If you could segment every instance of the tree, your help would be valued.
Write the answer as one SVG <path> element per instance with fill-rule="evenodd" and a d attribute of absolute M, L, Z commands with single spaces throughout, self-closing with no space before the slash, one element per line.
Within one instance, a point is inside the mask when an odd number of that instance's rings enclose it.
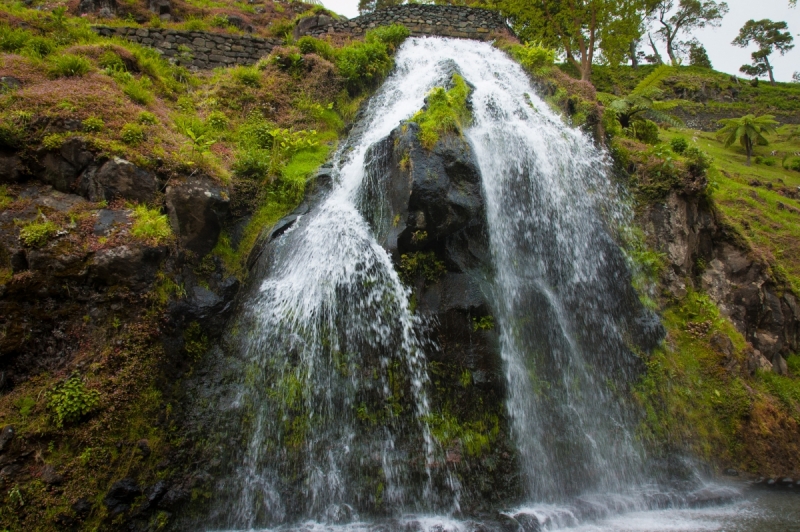
<path fill-rule="evenodd" d="M 546 46 L 556 48 L 564 53 L 568 62 L 578 70 L 582 80 L 589 81 L 591 77 L 593 63 L 601 58 L 608 64 L 619 64 L 629 52 L 631 42 L 640 36 L 646 0 L 499 0 L 497 6 L 509 18 L 517 34 L 523 41 L 538 42 Z"/>
<path fill-rule="evenodd" d="M 662 81 L 673 73 L 673 68 L 667 65 L 661 65 L 645 78 L 624 98 L 618 98 L 609 94 L 599 93 L 598 98 L 607 108 L 614 112 L 615 117 L 623 128 L 629 128 L 638 120 L 644 120 L 646 116 L 651 119 L 679 126 L 681 121 L 665 112 L 676 106 L 677 102 L 669 102 L 657 101 L 664 93 L 659 87 Z"/>
<path fill-rule="evenodd" d="M 724 141 L 726 148 L 738 141 L 745 150 L 747 157 L 747 165 L 750 166 L 751 162 L 751 156 L 755 145 L 767 145 L 768 141 L 764 135 L 775 133 L 779 122 L 774 121 L 774 116 L 768 115 L 756 116 L 749 114 L 737 119 L 723 119 L 718 122 L 723 126 L 717 133 L 718 137 Z"/>
<path fill-rule="evenodd" d="M 678 39 L 679 34 L 686 33 L 709 26 L 718 27 L 723 17 L 729 10 L 727 3 L 723 2 L 718 3 L 713 0 L 680 0 L 677 9 L 671 16 L 669 15 L 675 8 L 675 0 L 662 0 L 658 6 L 653 17 L 662 27 L 656 32 L 665 41 L 668 55 L 673 66 L 679 64 L 677 51 L 682 44 Z"/>
<path fill-rule="evenodd" d="M 359 0 L 358 7 L 360 14 L 370 13 L 380 9 L 396 6 L 404 3 L 404 0 Z"/>
<path fill-rule="evenodd" d="M 713 68 L 709 57 L 705 48 L 700 42 L 695 39 L 688 43 L 689 49 L 689 62 L 691 66 L 696 66 L 710 69 Z"/>
<path fill-rule="evenodd" d="M 757 21 L 751 19 L 745 23 L 732 43 L 737 46 L 746 47 L 753 43 L 760 48 L 751 54 L 752 64 L 741 66 L 740 71 L 752 77 L 758 77 L 768 73 L 771 85 L 775 83 L 772 66 L 769 61 L 769 55 L 776 51 L 783 55 L 793 48 L 793 37 L 789 31 L 781 31 L 787 29 L 787 23 L 783 21 L 775 22 L 768 19 L 764 19 Z"/>
<path fill-rule="evenodd" d="M 800 71 L 795 71 L 792 78 L 792 81 L 796 83 L 800 83 Z"/>

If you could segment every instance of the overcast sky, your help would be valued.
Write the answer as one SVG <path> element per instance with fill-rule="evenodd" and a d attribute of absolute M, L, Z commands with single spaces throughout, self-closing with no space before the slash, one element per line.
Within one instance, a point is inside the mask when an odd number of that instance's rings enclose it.
<path fill-rule="evenodd" d="M 780 81 L 790 81 L 794 71 L 800 71 L 800 7 L 791 9 L 788 6 L 788 0 L 728 0 L 730 11 L 722 21 L 722 26 L 698 31 L 695 35 L 705 46 L 715 69 L 737 75 L 740 66 L 750 62 L 750 53 L 756 49 L 754 45 L 749 51 L 729 44 L 737 35 L 739 30 L 748 19 L 761 19 L 766 18 L 776 21 L 782 20 L 787 22 L 796 42 L 796 47 L 784 56 L 775 53 L 770 57 L 776 79 Z M 349 18 L 358 16 L 358 0 L 322 0 L 323 4 L 328 8 Z M 661 53 L 666 59 L 666 52 Z M 649 54 L 649 49 L 644 50 Z"/>

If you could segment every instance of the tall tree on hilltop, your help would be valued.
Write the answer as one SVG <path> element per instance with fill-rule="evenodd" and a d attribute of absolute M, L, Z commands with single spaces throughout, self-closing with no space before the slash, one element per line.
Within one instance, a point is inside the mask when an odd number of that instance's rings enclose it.
<path fill-rule="evenodd" d="M 768 19 L 764 19 L 757 21 L 751 19 L 745 23 L 732 43 L 737 46 L 746 47 L 753 43 L 760 48 L 751 54 L 752 64 L 741 66 L 740 71 L 752 77 L 758 77 L 767 73 L 771 84 L 775 83 L 772 66 L 769 61 L 769 55 L 776 51 L 783 55 L 793 48 L 793 37 L 789 31 L 782 31 L 787 29 L 787 23 L 783 21 L 775 22 Z"/>
<path fill-rule="evenodd" d="M 704 46 L 697 40 L 695 39 L 688 42 L 689 50 L 689 64 L 692 66 L 697 66 L 710 69 L 713 68 L 710 59 Z"/>
<path fill-rule="evenodd" d="M 652 18 L 662 27 L 656 32 L 665 41 L 668 55 L 673 66 L 678 65 L 678 50 L 682 43 L 677 39 L 681 33 L 686 33 L 709 26 L 718 27 L 723 17 L 729 10 L 727 3 L 710 0 L 680 0 L 675 10 L 675 0 L 660 0 Z"/>
<path fill-rule="evenodd" d="M 582 80 L 590 81 L 593 62 L 602 58 L 607 64 L 619 64 L 629 52 L 631 42 L 641 36 L 646 0 L 497 0 L 496 6 L 510 19 L 517 34 L 523 41 L 533 41 L 556 48 L 565 54 L 566 58 L 579 72 Z"/>

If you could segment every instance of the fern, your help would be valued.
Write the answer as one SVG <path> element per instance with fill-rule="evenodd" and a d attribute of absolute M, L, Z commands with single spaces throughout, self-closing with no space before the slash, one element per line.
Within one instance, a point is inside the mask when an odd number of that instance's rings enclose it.
<path fill-rule="evenodd" d="M 654 89 L 658 89 L 659 84 L 673 73 L 673 67 L 666 65 L 660 65 L 650 74 L 641 81 L 633 90 L 630 94 L 632 96 L 639 95 L 643 95 L 650 92 Z"/>

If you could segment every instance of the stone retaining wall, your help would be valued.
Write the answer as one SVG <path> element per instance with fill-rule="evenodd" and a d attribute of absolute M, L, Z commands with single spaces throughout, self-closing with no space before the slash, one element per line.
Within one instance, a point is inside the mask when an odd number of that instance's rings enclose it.
<path fill-rule="evenodd" d="M 335 20 L 325 14 L 303 19 L 298 23 L 294 33 L 295 37 L 306 35 L 318 37 L 331 33 L 348 33 L 359 36 L 371 28 L 397 23 L 406 26 L 414 36 L 422 36 L 431 35 L 485 40 L 495 33 L 512 33 L 502 16 L 497 12 L 484 9 L 455 6 L 408 4 L 384 9 L 348 20 Z"/>
<path fill-rule="evenodd" d="M 266 39 L 249 36 L 229 35 L 208 32 L 122 27 L 110 27 L 100 26 L 93 29 L 99 34 L 108 37 L 116 36 L 154 48 L 162 53 L 166 58 L 180 58 L 182 64 L 200 69 L 208 69 L 239 64 L 252 64 L 270 53 L 275 46 L 281 44 L 280 39 Z"/>

